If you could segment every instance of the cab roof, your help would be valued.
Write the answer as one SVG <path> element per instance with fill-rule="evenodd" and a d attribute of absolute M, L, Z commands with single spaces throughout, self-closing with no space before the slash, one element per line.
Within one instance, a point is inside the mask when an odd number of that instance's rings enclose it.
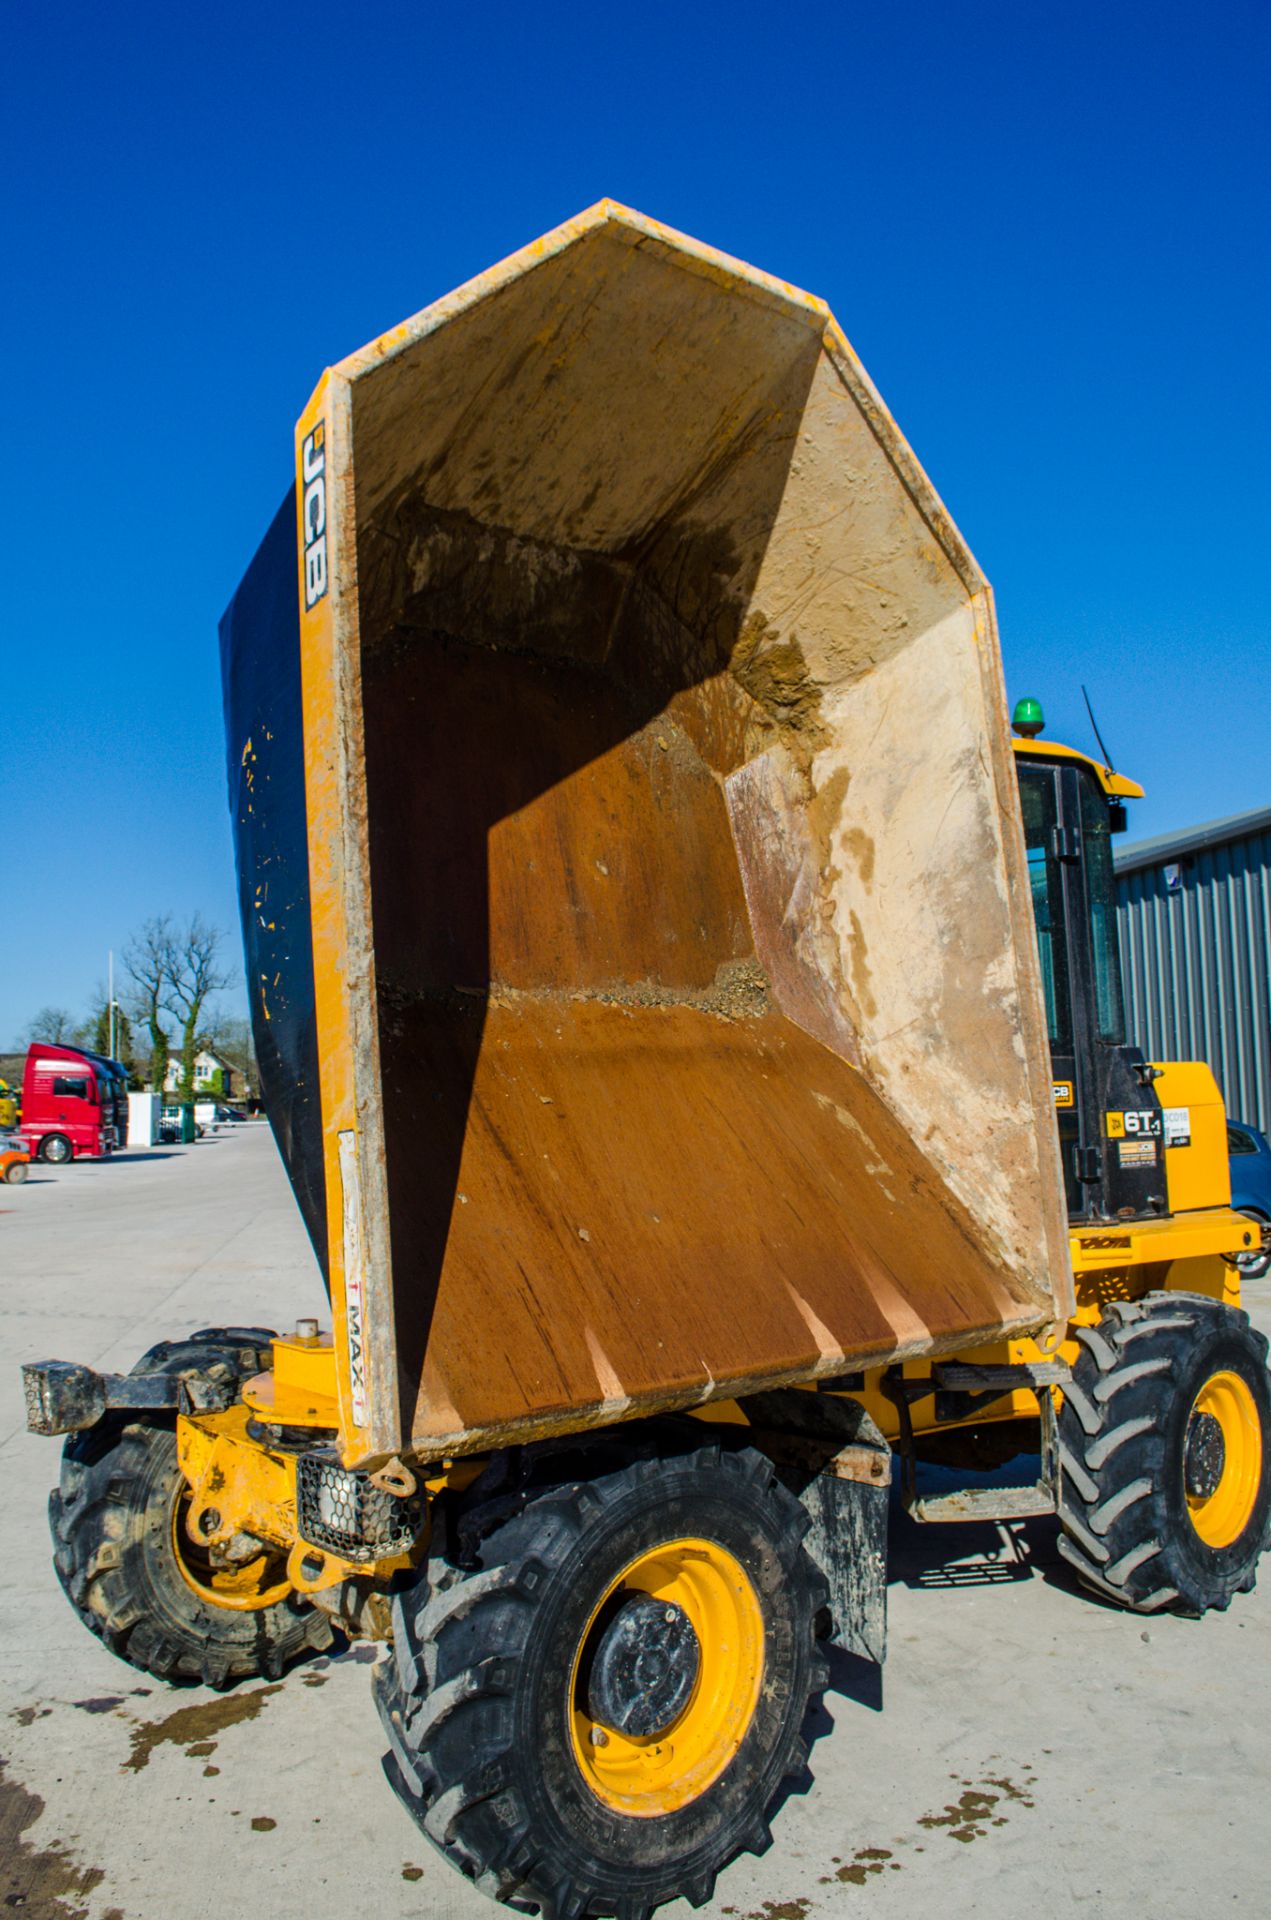
<path fill-rule="evenodd" d="M 1145 794 L 1141 785 L 1086 754 L 1060 743 L 1039 737 L 1030 738 L 1014 737 L 1010 743 L 1016 754 L 1044 759 L 1074 761 L 1083 764 L 1094 773 L 1106 794 L 1116 798 L 1140 798 Z"/>

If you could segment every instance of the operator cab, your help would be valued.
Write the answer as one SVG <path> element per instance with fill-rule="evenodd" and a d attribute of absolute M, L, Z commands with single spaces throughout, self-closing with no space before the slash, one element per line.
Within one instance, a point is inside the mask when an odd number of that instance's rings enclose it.
<path fill-rule="evenodd" d="M 1069 747 L 1040 739 L 1044 718 L 1037 700 L 1018 701 L 1012 724 L 1051 1054 L 1054 1091 L 1069 1216 L 1074 1221 L 1152 1217 L 1167 1212 L 1162 1108 L 1152 1085 L 1158 1071 L 1127 1041 L 1117 932 L 1111 839 L 1126 826 L 1125 799 L 1143 796 L 1141 786 Z"/>

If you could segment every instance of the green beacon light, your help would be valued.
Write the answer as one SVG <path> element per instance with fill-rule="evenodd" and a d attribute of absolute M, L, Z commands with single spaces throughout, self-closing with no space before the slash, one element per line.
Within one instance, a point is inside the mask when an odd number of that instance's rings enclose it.
<path fill-rule="evenodd" d="M 1015 733 L 1025 739 L 1033 739 L 1042 732 L 1044 725 L 1044 714 L 1040 703 L 1036 698 L 1024 697 L 1016 703 L 1012 717 L 1012 728 Z"/>

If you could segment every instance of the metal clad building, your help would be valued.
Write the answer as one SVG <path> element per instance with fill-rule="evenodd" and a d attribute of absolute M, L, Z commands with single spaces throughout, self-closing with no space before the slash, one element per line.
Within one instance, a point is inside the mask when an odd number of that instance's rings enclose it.
<path fill-rule="evenodd" d="M 1206 1060 L 1214 1070 L 1230 1113 L 1267 1132 L 1271 1125 L 1271 807 L 1265 807 L 1177 833 L 1126 846 L 1115 855 L 1119 933 L 1125 983 L 1128 1034 L 1152 1059 Z"/>

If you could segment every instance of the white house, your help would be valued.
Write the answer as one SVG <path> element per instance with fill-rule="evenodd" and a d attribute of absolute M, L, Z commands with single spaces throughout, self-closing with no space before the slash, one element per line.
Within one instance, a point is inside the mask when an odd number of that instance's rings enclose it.
<path fill-rule="evenodd" d="M 213 1075 L 219 1071 L 223 1074 L 223 1097 L 230 1098 L 233 1092 L 233 1072 L 228 1063 L 211 1050 L 203 1049 L 195 1055 L 194 1074 L 194 1089 L 196 1096 L 207 1087 Z M 180 1085 L 182 1065 L 179 1053 L 173 1052 L 169 1058 L 164 1084 L 166 1092 L 175 1092 Z"/>

